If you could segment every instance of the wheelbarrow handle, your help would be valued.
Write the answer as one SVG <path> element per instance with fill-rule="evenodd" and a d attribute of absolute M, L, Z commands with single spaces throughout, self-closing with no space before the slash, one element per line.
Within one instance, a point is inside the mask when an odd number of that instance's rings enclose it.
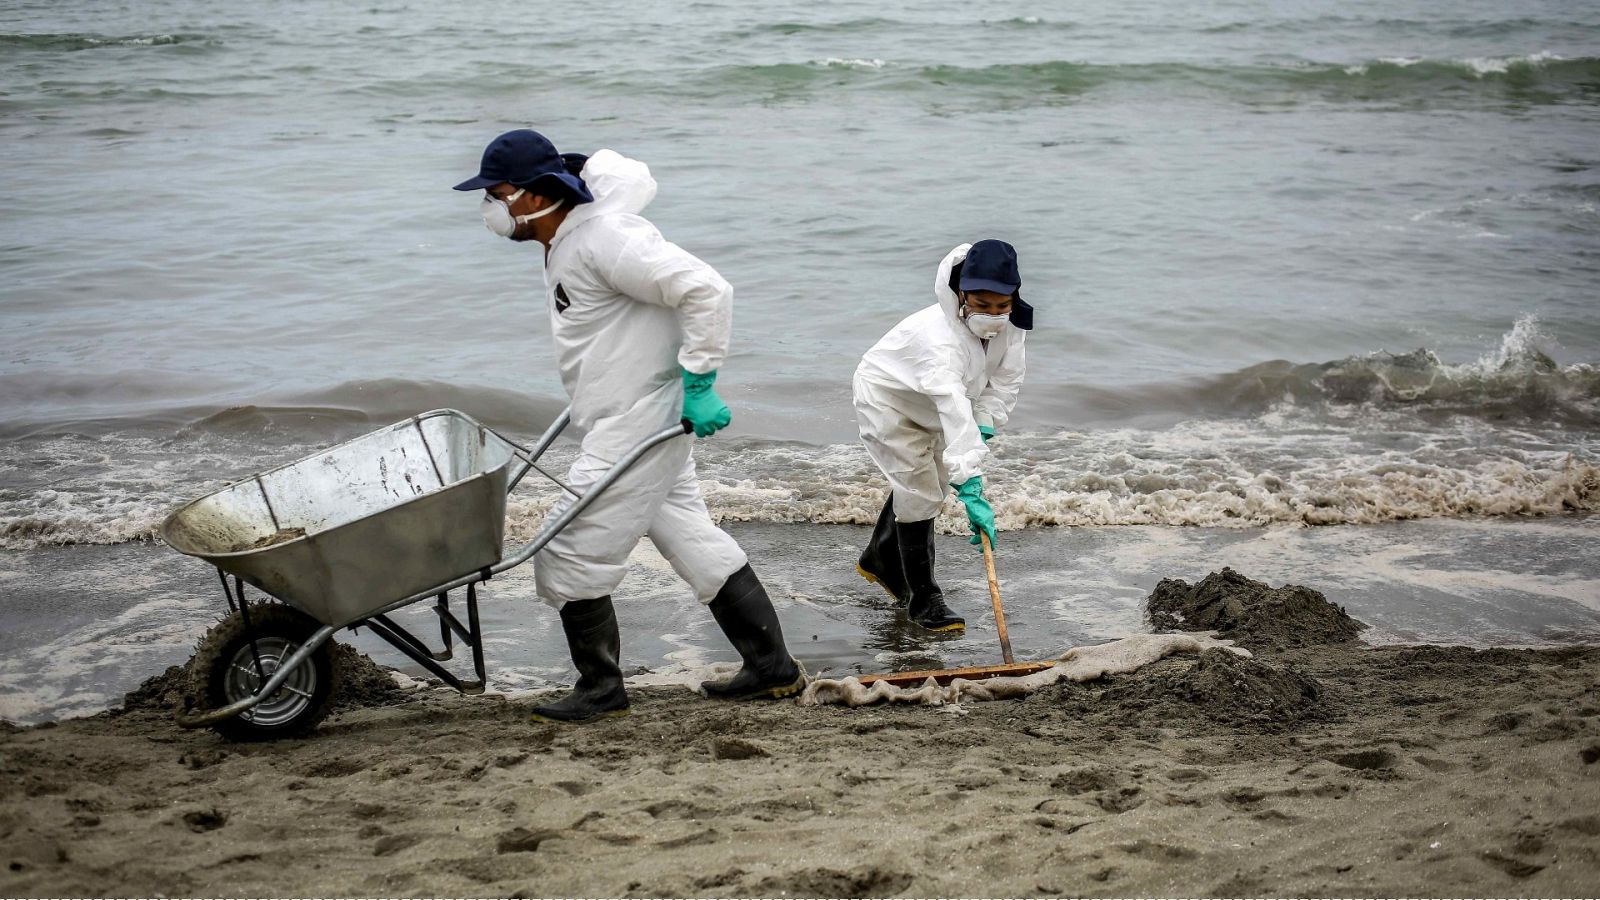
<path fill-rule="evenodd" d="M 692 426 L 686 419 L 678 424 L 660 431 L 642 440 L 616 461 L 601 478 L 552 520 L 546 521 L 536 537 L 513 554 L 491 568 L 491 574 L 498 574 L 525 562 L 540 550 L 645 455 L 654 448 L 669 441 L 693 432 Z"/>
<path fill-rule="evenodd" d="M 523 464 L 507 483 L 506 494 L 512 493 L 521 481 L 570 423 L 571 408 L 569 406 L 560 413 L 531 449 L 526 449 L 514 444 L 522 453 L 518 456 L 523 460 Z M 682 434 L 693 434 L 693 424 L 686 418 L 679 420 Z"/>
<path fill-rule="evenodd" d="M 570 406 L 563 410 L 541 436 L 531 450 L 525 450 L 522 456 L 523 464 L 508 482 L 506 490 L 507 494 L 511 493 L 537 461 L 544 454 L 570 422 L 571 410 Z"/>

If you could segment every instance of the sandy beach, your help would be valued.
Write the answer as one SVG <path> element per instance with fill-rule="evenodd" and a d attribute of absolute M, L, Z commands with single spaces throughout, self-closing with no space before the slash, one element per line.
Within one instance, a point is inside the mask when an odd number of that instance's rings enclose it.
<path fill-rule="evenodd" d="M 0 471 L 0 900 L 12 896 L 1600 896 L 1600 2 L 974 3 L 636 3 L 549 12 L 523 4 L 265 3 L 129 0 L 117 3 L 0 3 Z M 332 706 L 307 737 L 250 745 L 176 724 L 195 699 L 186 660 L 231 605 L 224 570 L 287 603 L 335 603 L 340 679 L 287 687 Z M 494 577 L 448 599 L 481 627 L 482 696 L 447 690 L 370 627 L 375 610 L 469 574 Z M 535 724 L 528 712 L 576 680 L 565 623 L 606 621 L 554 606 L 612 595 L 632 715 L 577 727 Z M 532 553 L 552 508 L 628 445 L 684 416 L 695 432 L 692 472 L 651 455 L 556 542 Z M 763 592 L 811 682 L 802 698 L 759 704 L 714 703 L 692 689 L 774 635 Z M 869 674 L 994 665 L 1002 658 L 994 579 L 1017 661 L 1053 663 L 1034 680 L 852 708 Z M 855 566 L 896 486 L 897 551 L 926 602 L 933 574 L 964 631 L 929 632 Z M 431 603 L 416 602 L 392 617 L 445 655 Z M 467 419 L 547 454 L 530 470 Z M 993 575 L 968 537 L 987 526 L 993 513 Z M 208 549 L 162 526 L 179 519 L 220 539 Z M 465 676 L 475 662 L 458 641 L 446 667 Z M 440 501 L 469 495 L 475 511 L 440 513 Z"/>
<path fill-rule="evenodd" d="M 1200 619 L 1255 653 L 1250 659 L 1219 650 L 1169 658 L 1128 675 L 1054 686 L 1018 700 L 938 706 L 813 707 L 715 704 L 681 688 L 635 689 L 633 715 L 579 728 L 528 724 L 525 698 L 465 698 L 429 688 L 404 692 L 353 653 L 341 708 L 308 740 L 242 746 L 173 725 L 183 670 L 153 679 L 118 712 L 0 733 L 0 891 L 9 896 L 76 895 L 967 895 L 1440 895 L 1547 896 L 1583 894 L 1600 876 L 1600 649 L 1474 650 L 1457 647 L 1365 647 L 1338 608 L 1224 573 L 1195 586 L 1168 581 L 1155 591 L 1153 620 Z"/>

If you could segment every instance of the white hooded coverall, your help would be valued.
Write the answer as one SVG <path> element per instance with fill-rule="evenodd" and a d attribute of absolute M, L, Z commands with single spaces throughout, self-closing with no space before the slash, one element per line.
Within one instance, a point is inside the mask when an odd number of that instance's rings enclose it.
<path fill-rule="evenodd" d="M 680 368 L 701 374 L 718 369 L 727 354 L 731 331 L 733 289 L 712 267 L 671 242 L 639 214 L 655 196 L 656 184 L 645 164 L 602 149 L 590 157 L 580 174 L 595 200 L 572 208 L 551 241 L 544 269 L 545 293 L 562 382 L 571 399 L 571 427 L 582 436 L 581 454 L 568 471 L 568 486 L 581 495 L 638 442 L 680 422 L 684 399 Z M 566 602 L 610 595 L 624 578 L 629 554 L 645 534 L 705 604 L 748 559 L 736 542 L 712 522 L 703 499 L 691 451 L 693 437 L 685 434 L 650 451 L 535 556 L 535 579 L 538 596 L 558 609 Z M 549 523 L 575 499 L 567 493 L 546 519 Z"/>
<path fill-rule="evenodd" d="M 959 484 L 981 473 L 987 451 L 977 426 L 1003 427 L 1015 405 L 1025 372 L 1024 330 L 1009 324 L 1000 335 L 984 343 L 959 319 L 959 298 L 948 285 L 953 267 L 966 258 L 970 243 L 954 248 L 940 263 L 933 287 L 937 302 L 905 318 L 866 353 L 854 373 L 854 404 L 862 439 L 870 456 L 891 483 L 895 519 L 912 523 L 936 517 L 942 508 L 946 484 Z"/>

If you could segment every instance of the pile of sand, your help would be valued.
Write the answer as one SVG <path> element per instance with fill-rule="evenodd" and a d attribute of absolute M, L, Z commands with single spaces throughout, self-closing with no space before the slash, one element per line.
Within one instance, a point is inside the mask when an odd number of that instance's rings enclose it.
<path fill-rule="evenodd" d="M 1207 649 L 1192 663 L 1132 679 L 1118 679 L 1099 699 L 1127 717 L 1156 713 L 1166 720 L 1197 718 L 1234 725 L 1252 725 L 1265 730 L 1275 730 L 1324 713 L 1324 689 L 1317 680 L 1295 666 L 1277 667 L 1219 649 Z"/>
<path fill-rule="evenodd" d="M 397 684 L 391 672 L 351 646 L 334 641 L 332 645 L 337 673 L 332 703 L 332 709 L 341 710 L 385 706 L 404 701 L 408 693 Z M 149 678 L 125 696 L 122 712 L 126 714 L 149 714 L 174 715 L 191 707 L 191 676 L 188 662 L 170 667 L 162 674 Z"/>
<path fill-rule="evenodd" d="M 1181 579 L 1162 579 L 1146 601 L 1147 617 L 1155 630 L 1214 631 L 1247 647 L 1279 650 L 1353 641 L 1367 625 L 1354 619 L 1318 591 L 1294 584 L 1275 589 L 1225 568 L 1192 586 Z"/>

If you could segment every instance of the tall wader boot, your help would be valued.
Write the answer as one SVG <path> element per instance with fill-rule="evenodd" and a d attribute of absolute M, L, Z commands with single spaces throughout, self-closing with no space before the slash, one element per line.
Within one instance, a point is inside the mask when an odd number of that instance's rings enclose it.
<path fill-rule="evenodd" d="M 748 563 L 730 577 L 709 605 L 713 616 L 744 662 L 741 670 L 728 680 L 702 683 L 702 689 L 712 698 L 736 700 L 785 697 L 799 692 L 805 685 L 804 671 L 787 651 L 778 618 L 767 593 Z"/>
<path fill-rule="evenodd" d="M 946 605 L 941 591 L 934 578 L 935 552 L 933 538 L 933 518 L 918 522 L 897 522 L 896 529 L 899 539 L 899 547 L 910 594 L 908 616 L 912 622 L 931 631 L 947 632 L 964 630 L 965 622 Z"/>
<path fill-rule="evenodd" d="M 596 599 L 568 602 L 561 607 L 560 616 L 572 659 L 579 676 L 572 692 L 560 700 L 533 708 L 530 715 L 534 721 L 572 723 L 585 722 L 606 716 L 625 715 L 629 708 L 620 667 L 620 637 L 611 597 L 607 595 Z"/>
<path fill-rule="evenodd" d="M 868 581 L 880 585 L 900 604 L 906 604 L 910 598 L 900 552 L 893 506 L 893 496 L 891 492 L 878 519 L 868 544 L 858 560 L 857 572 Z"/>

